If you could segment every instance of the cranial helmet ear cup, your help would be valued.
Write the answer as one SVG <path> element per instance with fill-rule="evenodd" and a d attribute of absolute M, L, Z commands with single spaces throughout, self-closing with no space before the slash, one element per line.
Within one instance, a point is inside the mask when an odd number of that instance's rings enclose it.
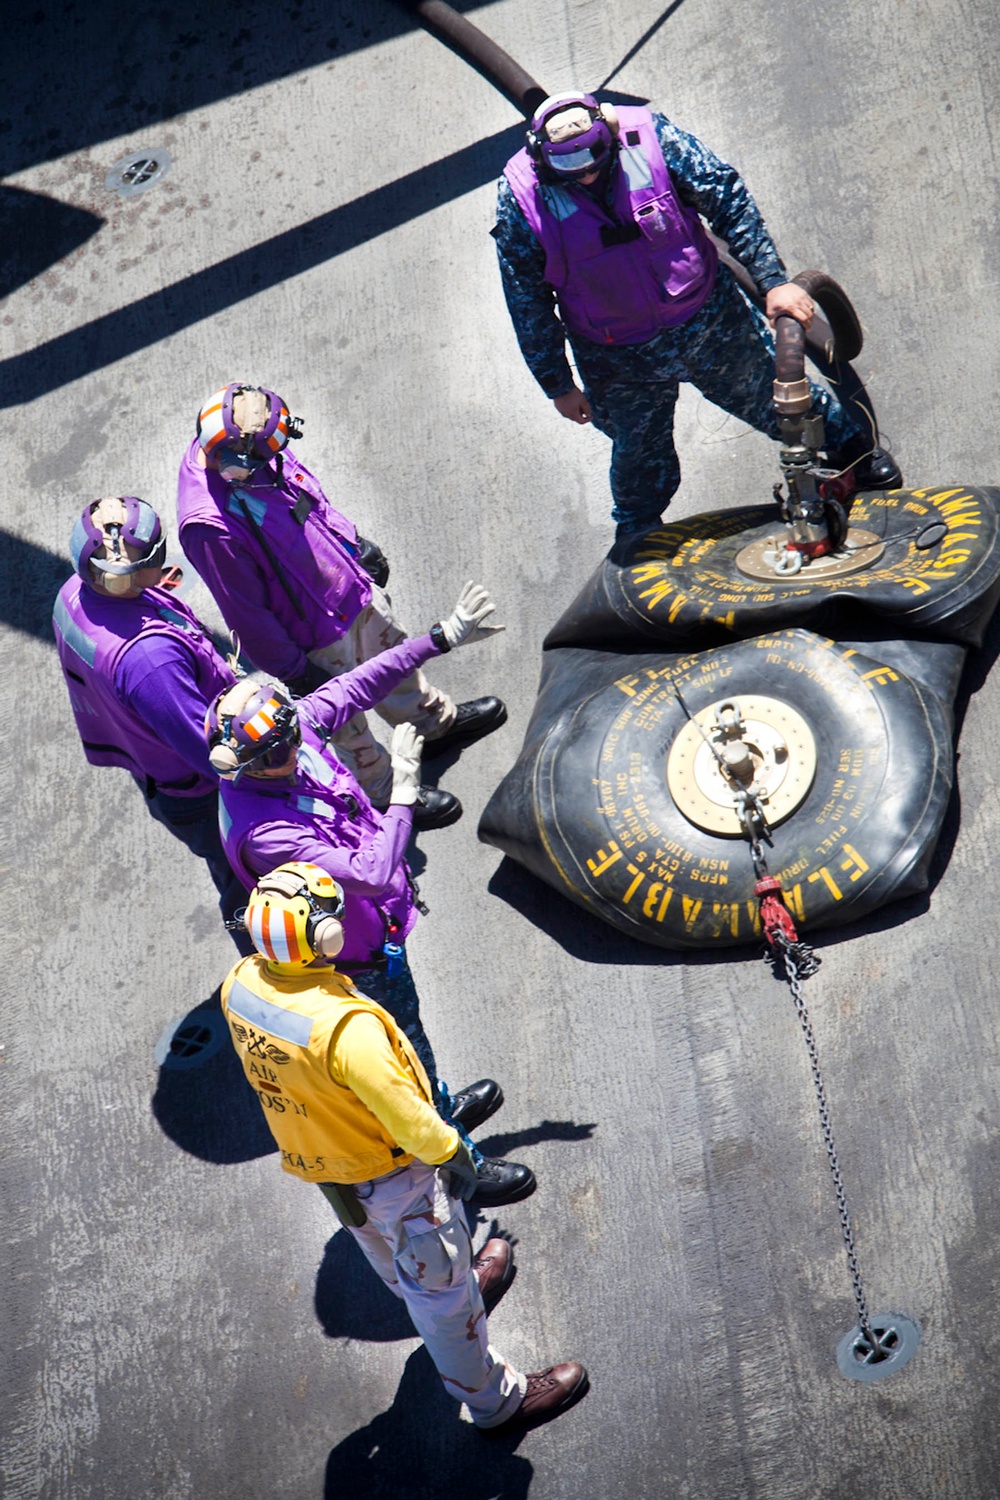
<path fill-rule="evenodd" d="M 232 720 L 259 689 L 250 678 L 243 678 L 233 684 L 220 695 L 214 706 L 207 711 L 205 719 L 205 732 L 210 741 L 208 759 L 211 766 L 221 777 L 232 777 L 239 767 L 239 745 L 232 734 Z M 219 740 L 214 744 L 210 743 L 217 735 Z M 217 726 L 213 730 L 213 718 Z"/>
<path fill-rule="evenodd" d="M 330 914 L 318 917 L 310 933 L 310 940 L 318 957 L 333 959 L 341 952 L 345 941 L 342 923 Z"/>
<path fill-rule="evenodd" d="M 620 123 L 617 111 L 614 105 L 609 102 L 602 102 L 599 107 L 598 114 L 616 138 L 620 132 Z"/>
<path fill-rule="evenodd" d="M 218 744 L 209 751 L 209 761 L 213 769 L 220 775 L 227 775 L 237 770 L 239 763 L 236 751 L 227 744 Z"/>

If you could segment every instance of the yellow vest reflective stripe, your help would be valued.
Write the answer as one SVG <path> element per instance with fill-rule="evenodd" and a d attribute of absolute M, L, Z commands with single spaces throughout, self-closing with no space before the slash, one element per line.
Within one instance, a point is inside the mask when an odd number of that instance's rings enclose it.
<path fill-rule="evenodd" d="M 222 1008 L 248 1081 L 256 1093 L 280 1152 L 283 1169 L 308 1181 L 352 1183 L 378 1177 L 414 1160 L 400 1150 L 376 1116 L 347 1088 L 335 1083 L 329 1072 L 329 1054 L 334 1033 L 351 1014 L 367 1010 L 381 1019 L 400 1064 L 410 1073 L 425 1100 L 432 1102 L 428 1078 L 413 1048 L 387 1011 L 355 990 L 349 979 L 332 969 L 278 977 L 266 972 L 266 961 L 259 954 L 240 961 L 222 986 Z"/>
<path fill-rule="evenodd" d="M 314 1022 L 311 1017 L 297 1013 L 255 994 L 235 978 L 228 993 L 228 1007 L 230 1014 L 234 1014 L 273 1036 L 299 1047 L 308 1047 Z"/>

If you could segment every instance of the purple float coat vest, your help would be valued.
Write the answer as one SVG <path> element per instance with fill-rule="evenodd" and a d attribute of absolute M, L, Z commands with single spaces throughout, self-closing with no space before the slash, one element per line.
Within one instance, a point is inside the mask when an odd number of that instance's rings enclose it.
<path fill-rule="evenodd" d="M 638 225 L 640 237 L 609 246 L 602 245 L 601 230 L 613 223 L 608 211 L 583 189 L 566 184 L 541 183 L 525 149 L 508 161 L 504 174 L 546 255 L 545 278 L 556 290 L 561 316 L 569 331 L 597 343 L 626 344 L 646 342 L 662 328 L 686 322 L 705 304 L 715 284 L 718 256 L 695 211 L 679 201 L 666 166 L 651 113 L 643 108 L 620 107 L 619 157 L 612 171 L 614 216 L 621 225 Z"/>
<path fill-rule="evenodd" d="M 178 528 L 182 548 L 188 528 L 205 525 L 235 537 L 268 583 L 271 610 L 291 639 L 307 653 L 340 639 L 371 599 L 371 580 L 348 548 L 356 544 L 357 534 L 354 525 L 331 505 L 317 481 L 289 449 L 251 477 L 253 482 L 229 486 L 215 471 L 201 468 L 195 459 L 200 447 L 196 439 L 188 448 L 179 473 Z M 292 602 L 252 524 L 246 517 L 247 510 L 260 528 L 299 605 Z M 216 595 L 216 602 L 229 623 L 231 598 Z M 260 669 L 279 672 L 280 668 L 259 660 Z"/>
<path fill-rule="evenodd" d="M 338 761 L 309 723 L 300 715 L 302 739 L 294 778 L 287 783 L 242 777 L 238 783 L 220 782 L 219 815 L 222 840 L 230 865 L 249 890 L 256 884 L 258 874 L 245 863 L 244 850 L 248 836 L 257 825 L 273 820 L 296 825 L 310 838 L 344 849 L 357 849 L 378 830 L 380 814 L 374 810 L 352 774 Z M 380 956 L 387 934 L 387 917 L 398 927 L 392 940 L 402 944 L 417 920 L 416 900 L 405 861 L 400 860 L 385 887 L 369 897 L 345 890 L 344 947 L 337 960 L 338 966 L 363 965 Z M 292 839 L 284 860 L 314 859 L 312 852 L 299 852 Z"/>
<path fill-rule="evenodd" d="M 52 616 L 57 648 L 86 757 L 92 764 L 122 766 L 142 784 L 150 778 L 172 796 L 198 797 L 217 790 L 218 781 L 194 770 L 116 695 L 116 671 L 125 654 L 141 640 L 155 634 L 169 637 L 193 664 L 197 686 L 207 703 L 236 679 L 217 652 L 207 632 L 190 609 L 174 595 L 158 587 L 147 589 L 136 599 L 113 599 L 98 593 L 74 576 L 60 590 Z"/>

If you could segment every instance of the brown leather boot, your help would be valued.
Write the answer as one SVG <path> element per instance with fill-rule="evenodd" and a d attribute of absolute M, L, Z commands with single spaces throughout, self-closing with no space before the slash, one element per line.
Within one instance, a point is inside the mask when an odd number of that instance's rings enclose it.
<path fill-rule="evenodd" d="M 527 1387 L 520 1406 L 510 1418 L 494 1427 L 478 1429 L 488 1436 L 510 1432 L 515 1429 L 539 1426 L 559 1416 L 583 1397 L 589 1388 L 589 1379 L 585 1367 L 577 1361 L 567 1361 L 551 1367 L 543 1371 L 527 1375 Z"/>
<path fill-rule="evenodd" d="M 472 1268 L 476 1276 L 485 1308 L 488 1314 L 508 1289 L 515 1272 L 513 1248 L 509 1241 L 499 1236 L 487 1240 L 472 1261 Z"/>

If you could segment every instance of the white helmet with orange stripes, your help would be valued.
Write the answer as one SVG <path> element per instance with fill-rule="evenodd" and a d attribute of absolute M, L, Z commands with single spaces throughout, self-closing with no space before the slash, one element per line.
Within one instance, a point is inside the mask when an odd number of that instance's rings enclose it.
<path fill-rule="evenodd" d="M 207 467 L 217 471 L 228 483 L 238 483 L 246 479 L 253 470 L 267 464 L 284 449 L 289 440 L 301 438 L 301 419 L 290 417 L 288 408 L 276 393 L 265 388 L 238 383 L 232 383 L 217 391 L 203 404 L 197 419 L 197 436 Z"/>
<path fill-rule="evenodd" d="M 295 763 L 295 752 L 301 741 L 301 731 L 296 707 L 288 692 L 278 684 L 263 684 L 244 678 L 223 691 L 207 709 L 204 726 L 209 748 L 209 762 L 222 779 L 235 780 L 245 772 L 253 776 L 276 778 L 292 774 Z"/>
<path fill-rule="evenodd" d="M 298 972 L 313 965 L 331 962 L 343 948 L 344 936 L 341 920 L 344 910 L 344 894 L 339 884 L 318 865 L 296 861 L 284 864 L 260 879 L 250 895 L 244 918 L 244 924 L 258 952 L 281 969 Z"/>

